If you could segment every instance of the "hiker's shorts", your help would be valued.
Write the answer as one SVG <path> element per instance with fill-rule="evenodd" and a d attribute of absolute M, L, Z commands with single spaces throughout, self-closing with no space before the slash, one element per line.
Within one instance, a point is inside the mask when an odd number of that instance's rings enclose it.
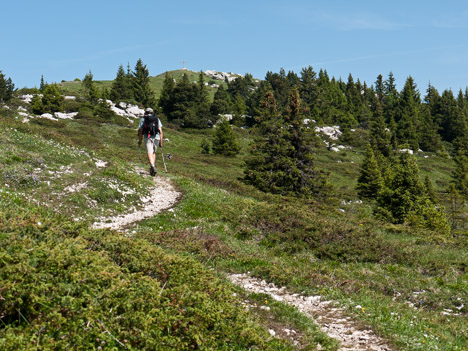
<path fill-rule="evenodd" d="M 147 138 L 146 141 L 146 149 L 148 154 L 156 153 L 158 145 L 160 140 L 155 138 Z"/>

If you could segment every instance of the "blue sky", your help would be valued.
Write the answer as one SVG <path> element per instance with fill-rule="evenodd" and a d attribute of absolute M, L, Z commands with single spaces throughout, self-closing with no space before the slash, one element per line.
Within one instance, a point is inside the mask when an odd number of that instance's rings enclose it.
<path fill-rule="evenodd" d="M 140 57 L 153 75 L 183 67 L 181 61 L 185 59 L 187 68 L 194 70 L 213 70 L 252 74 L 257 78 L 264 78 L 267 71 L 279 72 L 280 68 L 300 73 L 301 68 L 311 65 L 315 71 L 326 69 L 329 75 L 346 80 L 350 72 L 354 78 L 372 85 L 380 73 L 386 79 L 390 71 L 395 75 L 398 90 L 402 88 L 407 77 L 412 76 L 423 95 L 430 81 L 440 92 L 449 88 L 455 92 L 468 86 L 468 2 L 447 0 L 340 1 L 270 0 L 205 1 L 93 0 L 70 1 L 66 0 L 4 1 L 0 6 L 0 30 L 2 37 L 0 44 L 0 70 L 15 83 L 17 88 L 39 86 L 41 75 L 49 82 L 82 78 L 90 69 L 96 80 L 114 80 L 119 64 L 133 66 Z"/>

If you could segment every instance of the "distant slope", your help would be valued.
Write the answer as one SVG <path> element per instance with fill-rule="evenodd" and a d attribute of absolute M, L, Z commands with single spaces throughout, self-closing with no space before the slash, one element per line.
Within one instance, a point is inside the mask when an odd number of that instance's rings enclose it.
<path fill-rule="evenodd" d="M 65 95 L 82 95 L 84 92 L 81 81 L 68 81 L 57 84 Z M 187 74 L 190 82 L 198 82 L 199 78 L 199 72 L 188 70 L 176 70 L 167 72 L 178 82 L 182 78 L 183 74 Z M 166 72 L 154 76 L 150 76 L 150 87 L 154 90 L 156 98 L 159 99 L 163 85 Z M 98 89 L 111 88 L 113 80 L 101 80 L 95 82 Z M 215 79 L 205 74 L 204 73 L 205 83 L 215 83 L 219 85 L 224 84 L 224 81 Z M 212 87 L 208 84 L 207 88 L 209 93 L 210 100 L 212 100 L 217 89 L 216 87 Z"/>

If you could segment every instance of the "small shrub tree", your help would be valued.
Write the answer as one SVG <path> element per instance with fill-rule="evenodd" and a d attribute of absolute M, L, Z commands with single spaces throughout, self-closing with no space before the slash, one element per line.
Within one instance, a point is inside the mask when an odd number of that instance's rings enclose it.
<path fill-rule="evenodd" d="M 358 179 L 357 188 L 358 194 L 361 198 L 376 199 L 378 195 L 382 190 L 384 186 L 384 181 L 372 148 L 369 143 L 366 150 L 365 158 L 361 167 L 360 175 Z"/>
<path fill-rule="evenodd" d="M 237 141 L 235 135 L 229 122 L 225 120 L 221 123 L 217 125 L 212 147 L 213 153 L 231 157 L 236 156 L 240 151 L 240 146 Z"/>

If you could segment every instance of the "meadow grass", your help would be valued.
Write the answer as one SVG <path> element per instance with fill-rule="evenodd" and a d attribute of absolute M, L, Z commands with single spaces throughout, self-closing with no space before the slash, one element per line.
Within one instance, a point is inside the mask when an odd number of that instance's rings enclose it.
<path fill-rule="evenodd" d="M 212 272 L 223 280 L 223 272 L 250 273 L 298 293 L 317 294 L 337 301 L 356 319 L 368 325 L 398 348 L 406 350 L 465 350 L 467 345 L 467 293 L 468 289 L 466 241 L 459 241 L 455 238 L 442 243 L 432 239 L 433 233 L 380 222 L 373 218 L 371 204 L 357 202 L 352 179 L 357 177 L 362 154 L 358 149 L 335 153 L 322 147 L 317 150 L 317 165 L 331 172 L 330 180 L 335 185 L 335 197 L 324 203 L 270 195 L 258 191 L 240 182 L 243 173 L 242 164 L 252 137 L 244 129 L 237 132 L 242 141 L 242 151 L 238 157 L 232 158 L 201 154 L 200 144 L 203 138 L 211 138 L 212 131 L 184 131 L 166 128 L 165 134 L 169 139 L 163 150 L 173 156 L 167 163 L 169 174 L 165 175 L 183 191 L 184 197 L 176 208 L 139 223 L 134 229 L 132 241 L 117 245 L 131 246 L 130 254 L 125 255 L 125 263 L 145 271 L 151 266 L 150 257 L 140 259 L 141 246 L 157 255 L 164 254 L 163 262 L 179 259 L 197 263 L 201 272 Z M 150 184 L 149 178 L 135 175 L 131 170 L 138 162 L 135 126 L 124 127 L 105 124 L 88 124 L 81 121 L 21 124 L 10 116 L 2 117 L 3 137 L 0 146 L 0 159 L 7 166 L 2 171 L 2 189 L 23 198 L 34 189 L 40 202 L 52 192 L 62 192 L 68 186 L 81 182 L 83 173 L 90 173 L 88 190 L 39 204 L 50 208 L 53 202 L 59 212 L 83 213 L 88 223 L 103 211 L 123 211 L 135 203 L 136 199 Z M 269 323 L 286 327 L 293 325 L 301 330 L 304 349 L 314 349 L 318 343 L 336 350 L 336 343 L 317 332 L 317 327 L 309 321 L 303 327 L 295 310 L 280 304 L 265 318 L 263 310 L 251 309 L 249 320 L 256 319 L 268 327 Z M 430 175 L 434 182 L 439 178 L 447 183 L 452 165 L 451 160 L 418 157 L 422 171 Z M 71 165 L 80 171 L 51 180 L 37 163 L 40 157 L 54 172 Z M 5 177 L 6 172 L 16 172 L 24 164 L 28 167 L 26 175 L 40 168 L 38 181 Z M 114 261 L 124 253 L 100 242 L 114 242 L 118 236 L 112 235 L 96 243 Z M 124 198 L 108 187 L 108 179 L 135 190 L 135 197 Z M 293 347 L 286 342 L 277 344 L 263 331 L 254 330 L 252 339 L 266 334 L 269 348 Z M 97 169 L 93 159 L 100 159 L 110 162 L 106 169 Z M 198 288 L 203 293 L 203 281 L 189 283 L 188 290 Z M 84 230 L 84 241 L 97 234 Z M 89 200 L 97 201 L 95 210 L 87 208 Z M 265 296 L 244 296 L 248 300 L 257 301 Z M 19 230 L 14 224 L 7 228 L 13 233 Z"/>

